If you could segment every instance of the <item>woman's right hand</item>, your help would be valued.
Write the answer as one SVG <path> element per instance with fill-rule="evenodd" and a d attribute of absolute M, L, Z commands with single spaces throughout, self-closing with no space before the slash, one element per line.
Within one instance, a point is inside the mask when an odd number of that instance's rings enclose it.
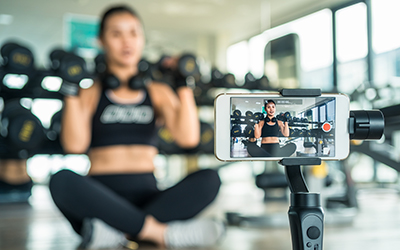
<path fill-rule="evenodd" d="M 263 128 L 265 121 L 266 120 L 261 120 L 261 121 L 255 124 L 254 127 L 254 137 L 257 139 L 261 137 L 262 128 Z"/>
<path fill-rule="evenodd" d="M 99 83 L 95 83 L 93 86 L 87 89 L 80 89 L 78 96 L 65 96 L 64 103 L 61 127 L 61 145 L 66 153 L 77 154 L 85 153 L 89 147 L 91 140 L 91 120 L 96 108 L 100 94 L 100 89 L 101 87 Z"/>

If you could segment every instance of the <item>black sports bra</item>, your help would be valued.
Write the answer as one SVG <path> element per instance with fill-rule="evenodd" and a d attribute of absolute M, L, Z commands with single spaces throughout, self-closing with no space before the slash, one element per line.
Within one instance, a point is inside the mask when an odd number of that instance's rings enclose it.
<path fill-rule="evenodd" d="M 92 131 L 91 148 L 114 145 L 131 145 L 136 144 L 157 146 L 157 142 L 155 120 L 155 114 L 151 100 L 147 91 L 143 90 L 143 98 L 137 102 L 129 104 L 122 104 L 115 101 L 110 98 L 111 93 L 110 90 L 103 90 L 99 102 L 97 109 L 93 117 L 92 124 Z"/>
<path fill-rule="evenodd" d="M 269 125 L 265 120 L 261 133 L 261 137 L 278 137 L 279 133 L 279 127 L 277 122 L 276 121 L 274 125 Z"/>

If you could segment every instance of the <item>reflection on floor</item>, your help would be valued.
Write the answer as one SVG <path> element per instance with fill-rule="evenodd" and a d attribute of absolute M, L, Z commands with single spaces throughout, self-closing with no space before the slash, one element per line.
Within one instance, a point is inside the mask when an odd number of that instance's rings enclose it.
<path fill-rule="evenodd" d="M 30 200 L 30 204 L 0 205 L 0 249 L 5 250 L 38 249 L 42 250 L 57 249 L 75 249 L 79 242 L 79 238 L 72 230 L 69 225 L 56 208 L 51 200 L 46 185 L 36 185 L 33 190 L 33 195 Z M 358 199 L 360 208 L 352 223 L 345 225 L 326 225 L 324 236 L 324 250 L 362 250 L 397 249 L 400 244 L 400 198 L 397 192 L 387 189 L 369 189 L 358 191 Z M 254 228 L 246 226 L 238 227 L 230 226 L 224 239 L 216 247 L 206 249 L 223 250 L 285 250 L 292 249 L 288 224 L 284 223 L 280 226 L 267 228 Z M 219 196 L 215 203 L 200 216 L 224 216 L 225 211 L 240 210 L 250 213 L 264 213 L 281 218 L 286 217 L 288 206 L 287 202 L 271 202 L 265 206 L 260 200 L 260 191 L 245 183 L 237 193 L 234 186 L 223 185 Z M 140 247 L 140 249 L 155 249 L 147 247 Z M 326 212 L 329 217 L 329 211 Z"/>

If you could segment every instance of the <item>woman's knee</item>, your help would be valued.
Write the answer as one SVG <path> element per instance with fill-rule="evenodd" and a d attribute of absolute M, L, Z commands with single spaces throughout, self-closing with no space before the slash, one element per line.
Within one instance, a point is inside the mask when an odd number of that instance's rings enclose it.
<path fill-rule="evenodd" d="M 205 170 L 200 170 L 201 174 L 202 172 L 203 177 L 206 181 L 208 184 L 212 184 L 213 185 L 219 189 L 219 188 L 221 184 L 221 180 L 217 171 L 212 169 L 203 169 Z"/>
<path fill-rule="evenodd" d="M 49 188 L 50 192 L 53 196 L 53 198 L 56 194 L 57 196 L 63 193 L 65 193 L 66 190 L 69 186 L 74 185 L 75 180 L 79 175 L 69 170 L 60 170 L 60 171 L 51 176 L 49 183 Z"/>
<path fill-rule="evenodd" d="M 288 143 L 288 144 L 284 146 L 284 153 L 285 155 L 283 156 L 290 156 L 294 153 L 295 153 L 297 148 L 296 144 L 292 143 Z"/>
<path fill-rule="evenodd" d="M 296 144 L 292 143 L 290 143 L 290 150 L 291 154 L 295 153 L 297 149 L 297 148 Z"/>
<path fill-rule="evenodd" d="M 209 194 L 215 197 L 218 192 L 221 185 L 221 181 L 217 171 L 212 169 L 204 169 L 202 170 L 198 170 L 200 171 L 194 173 L 191 179 L 192 179 L 194 185 L 195 185 L 202 190 L 199 190 L 204 194 L 208 193 Z"/>
<path fill-rule="evenodd" d="M 256 143 L 249 143 L 247 149 L 248 153 L 253 157 L 271 157 L 271 154 L 266 151 L 266 150 L 261 147 L 257 146 Z"/>

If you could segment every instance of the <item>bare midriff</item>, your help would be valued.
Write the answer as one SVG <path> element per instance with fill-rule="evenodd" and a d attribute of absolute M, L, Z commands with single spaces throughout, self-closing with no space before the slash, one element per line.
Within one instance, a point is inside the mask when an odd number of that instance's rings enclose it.
<path fill-rule="evenodd" d="M 30 180 L 30 176 L 28 174 L 26 169 L 26 165 L 27 161 L 25 160 L 10 159 L 6 160 L 0 160 L 0 180 L 3 180 L 11 184 L 12 184 L 18 185 L 19 184 L 28 182 Z"/>
<path fill-rule="evenodd" d="M 279 141 L 278 137 L 263 137 L 261 141 L 262 144 L 266 144 L 279 143 Z"/>
<path fill-rule="evenodd" d="M 114 174 L 141 173 L 152 173 L 154 170 L 154 164 L 153 159 L 159 153 L 156 147 L 145 145 L 112 145 L 114 146 L 99 147 L 90 149 L 88 156 L 91 162 L 91 166 L 88 175 Z"/>
<path fill-rule="evenodd" d="M 279 142 L 279 138 L 277 137 L 262 137 L 261 143 L 264 144 L 280 143 Z M 268 122 L 267 124 L 271 126 L 275 125 L 275 123 L 273 122 Z"/>

